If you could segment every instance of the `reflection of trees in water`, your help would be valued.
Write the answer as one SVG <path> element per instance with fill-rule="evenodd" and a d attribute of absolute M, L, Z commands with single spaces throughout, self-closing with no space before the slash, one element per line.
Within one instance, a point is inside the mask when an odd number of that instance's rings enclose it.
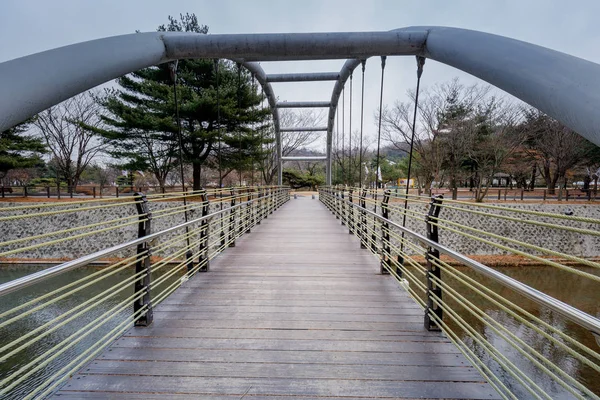
<path fill-rule="evenodd" d="M 132 276 L 135 268 L 129 267 L 103 279 L 75 293 L 0 329 L 0 348 L 81 304 Z M 33 345 L 27 347 L 0 363 L 0 376 L 5 377 L 38 357 L 77 331 L 131 296 L 134 292 L 133 284 L 125 285 L 123 290 L 102 302 L 96 301 L 97 306 L 46 336 Z M 21 383 L 3 399 L 20 399 L 89 348 L 131 314 L 131 307 L 127 306 L 102 326 L 98 326 L 96 330 Z M 93 267 L 82 267 L 54 277 L 2 297 L 0 304 L 0 314 L 32 299 L 90 275 L 99 270 Z M 43 269 L 44 268 L 19 265 L 15 268 L 7 267 L 0 267 L 0 283 L 7 282 Z M 35 303 L 15 313 L 0 318 L 0 323 L 39 305 Z M 168 271 L 167 267 L 153 273 L 153 281 Z M 165 285 L 169 285 L 174 279 L 178 279 L 177 275 L 166 281 Z M 157 291 L 163 290 L 164 286 L 160 286 Z M 23 343 L 33 339 L 28 337 Z M 3 355 L 14 348 L 9 348 Z M 53 324 L 42 332 L 47 331 Z"/>
<path fill-rule="evenodd" d="M 600 393 L 600 377 L 597 371 L 581 362 L 566 351 L 497 306 L 469 289 L 446 274 L 442 279 L 483 311 L 500 326 L 505 328 L 563 371 L 583 384 L 595 393 Z M 499 269 L 501 272 L 593 315 L 597 315 L 600 296 L 596 283 L 576 275 L 549 267 L 507 267 Z M 476 318 L 447 294 L 443 299 L 450 308 L 454 310 L 489 343 L 554 398 L 573 398 L 568 392 L 487 325 Z M 466 268 L 458 269 L 492 290 L 499 295 L 523 308 L 534 316 L 542 320 L 592 349 L 597 351 L 597 346 L 591 333 L 548 309 L 544 308 L 503 286 Z M 490 355 L 486 349 L 475 341 L 453 321 L 446 315 L 446 323 L 457 332 L 478 357 L 520 398 L 529 398 L 530 395 L 523 386 L 498 364 Z M 547 328 L 542 327 L 532 322 L 544 332 L 566 346 L 572 348 L 569 342 Z"/>

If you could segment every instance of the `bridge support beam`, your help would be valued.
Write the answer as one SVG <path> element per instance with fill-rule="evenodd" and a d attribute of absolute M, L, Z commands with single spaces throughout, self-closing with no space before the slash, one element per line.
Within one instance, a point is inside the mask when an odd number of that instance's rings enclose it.
<path fill-rule="evenodd" d="M 322 72 L 320 73 L 301 73 L 279 74 L 271 74 L 267 75 L 267 81 L 272 83 L 291 82 L 323 81 L 333 81 L 337 80 L 339 76 L 339 72 Z"/>

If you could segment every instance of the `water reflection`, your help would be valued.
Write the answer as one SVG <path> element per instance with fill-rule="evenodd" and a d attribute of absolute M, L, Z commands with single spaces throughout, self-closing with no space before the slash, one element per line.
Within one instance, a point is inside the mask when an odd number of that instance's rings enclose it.
<path fill-rule="evenodd" d="M 125 286 L 119 291 L 110 291 L 114 286 L 133 275 L 135 269 L 131 267 L 118 272 L 113 275 L 34 312 L 18 321 L 0 329 L 0 346 L 4 346 L 27 334 L 36 328 L 109 289 L 110 296 L 103 296 L 94 301 L 95 307 L 70 321 L 66 318 L 60 321 L 61 326 L 51 332 L 33 345 L 23 348 L 0 363 L 0 378 L 5 378 L 27 365 L 33 364 L 17 375 L 18 380 L 31 369 L 40 368 L 10 390 L 3 389 L 1 399 L 20 399 L 60 370 L 132 314 L 134 305 L 126 305 L 121 311 L 109 312 L 116 306 L 123 302 L 134 293 L 133 284 Z M 28 301 L 96 272 L 100 267 L 82 267 L 2 297 L 0 304 L 0 315 L 7 311 Z M 0 268 L 0 283 L 7 282 L 43 269 L 38 266 L 11 266 Z M 69 350 L 48 353 L 55 345 L 66 340 L 73 345 Z M 78 331 L 91 332 L 88 336 L 76 343 L 67 338 Z M 31 306 L 12 314 L 0 318 L 0 324 L 24 312 L 32 310 Z M 31 337 L 39 337 L 50 331 L 53 325 Z M 13 346 L 1 353 L 6 354 L 18 348 Z M 160 274 L 168 273 L 168 268 L 164 268 Z M 167 280 L 167 285 L 178 277 Z M 152 279 L 157 279 L 159 274 L 155 274 Z M 109 313 L 99 320 L 97 319 L 103 315 Z"/>
<path fill-rule="evenodd" d="M 479 307 L 492 319 L 507 329 L 540 354 L 595 393 L 600 395 L 600 376 L 596 370 L 585 364 L 562 348 L 496 305 L 470 290 L 447 274 L 441 278 Z M 533 267 L 501 267 L 499 271 L 562 301 L 593 315 L 598 317 L 600 294 L 598 284 L 585 278 L 551 267 Z M 558 384 L 511 345 L 497 332 L 465 310 L 458 302 L 447 296 L 445 300 L 453 310 L 460 310 L 459 315 L 505 356 L 553 398 L 573 398 L 572 394 Z M 518 305 L 533 315 L 595 351 L 600 351 L 594 337 L 590 332 L 567 320 L 558 314 L 527 299 L 513 291 L 467 268 L 459 268 L 460 271 L 475 279 L 506 299 Z M 463 338 L 496 374 L 502 377 L 502 381 L 521 398 L 528 398 L 532 396 L 510 374 L 500 368 L 499 364 L 490 357 L 487 351 L 473 341 L 465 334 Z M 541 330 L 570 348 L 574 348 L 569 342 L 552 331 L 540 326 Z M 457 324 L 447 320 L 453 330 L 461 331 Z M 597 273 L 591 268 L 580 268 L 588 273 Z"/>

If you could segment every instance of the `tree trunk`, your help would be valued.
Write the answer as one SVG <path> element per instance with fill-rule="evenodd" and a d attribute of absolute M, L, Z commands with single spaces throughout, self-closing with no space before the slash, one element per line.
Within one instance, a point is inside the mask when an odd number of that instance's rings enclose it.
<path fill-rule="evenodd" d="M 555 171 L 555 175 L 551 176 L 549 163 L 544 166 L 544 172 L 545 170 L 544 176 L 546 183 L 548 194 L 554 195 L 555 193 L 555 189 L 557 181 L 558 181 L 559 175 L 557 171 Z"/>
<path fill-rule="evenodd" d="M 591 178 L 589 175 L 585 175 L 584 177 L 583 184 L 583 191 L 588 192 L 590 189 Z"/>
<path fill-rule="evenodd" d="M 537 165 L 535 162 L 532 167 L 532 173 L 530 183 L 530 189 L 532 192 L 535 188 L 535 182 L 537 171 Z"/>
<path fill-rule="evenodd" d="M 197 162 L 193 162 L 192 164 L 193 172 L 193 189 L 194 191 L 199 190 L 201 190 L 201 168 L 202 164 Z"/>

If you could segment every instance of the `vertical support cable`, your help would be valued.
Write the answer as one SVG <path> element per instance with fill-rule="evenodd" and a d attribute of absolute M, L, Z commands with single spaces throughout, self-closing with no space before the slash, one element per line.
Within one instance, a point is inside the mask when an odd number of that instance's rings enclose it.
<path fill-rule="evenodd" d="M 361 92 L 361 107 L 360 130 L 360 135 L 359 158 L 359 188 L 362 188 L 363 183 L 362 174 L 363 167 L 362 163 L 363 147 L 363 138 L 364 116 L 364 98 L 365 76 L 366 60 L 362 60 L 362 69 Z"/>
<path fill-rule="evenodd" d="M 417 84 L 416 88 L 414 109 L 412 127 L 410 147 L 408 168 L 407 173 L 407 179 L 405 196 L 404 207 L 404 212 L 403 216 L 402 227 L 405 227 L 408 204 L 408 199 L 410 184 L 412 163 L 413 159 L 414 137 L 415 137 L 416 121 L 417 116 L 420 87 L 420 82 L 425 62 L 425 58 L 420 56 L 416 56 L 417 64 Z M 401 235 L 400 252 L 402 253 L 404 246 L 404 230 Z M 398 262 L 402 265 L 404 260 L 402 254 L 400 254 Z"/>
<path fill-rule="evenodd" d="M 241 126 L 238 129 L 238 164 L 239 182 L 239 186 L 242 186 L 242 174 L 243 170 L 242 165 L 243 160 L 242 149 L 242 143 Z M 242 98 L 241 88 L 242 84 L 241 75 L 241 67 L 242 69 L 241 63 L 237 63 L 238 80 L 237 97 L 238 97 L 237 102 L 237 106 L 238 120 L 241 116 L 242 108 L 241 101 L 242 103 L 241 96 Z"/>
<path fill-rule="evenodd" d="M 376 176 L 375 183 L 376 183 L 375 187 L 376 191 L 379 187 L 379 184 L 380 150 L 381 128 L 382 122 L 382 108 L 383 94 L 384 74 L 386 62 L 386 56 L 381 56 L 381 80 L 380 91 L 379 114 L 378 128 L 377 147 L 376 163 L 375 178 Z"/>
<path fill-rule="evenodd" d="M 179 110 L 177 90 L 177 74 L 178 60 L 168 64 L 173 87 L 175 108 L 177 125 L 178 139 L 178 155 L 180 167 L 180 175 L 182 186 L 184 209 L 184 218 L 185 222 L 188 222 L 188 213 L 186 197 L 186 192 L 183 161 L 183 145 L 181 121 Z M 189 248 L 190 242 L 189 235 L 187 238 L 187 244 Z M 186 225 L 186 234 L 189 233 L 189 229 Z M 191 254 L 191 251 L 187 252 Z"/>
<path fill-rule="evenodd" d="M 217 137 L 218 143 L 217 156 L 218 160 L 219 182 L 219 186 L 220 206 L 220 210 L 223 210 L 223 188 L 222 165 L 222 156 L 221 152 L 222 142 L 221 116 L 220 103 L 220 97 L 219 64 L 219 59 L 214 59 L 215 70 L 216 76 L 216 85 L 217 107 L 217 125 L 218 133 Z M 220 215 L 220 228 L 221 246 L 224 246 L 224 239 L 225 235 L 224 232 L 223 217 L 224 216 Z"/>
<path fill-rule="evenodd" d="M 144 273 L 143 278 L 135 280 L 134 289 L 134 294 L 145 292 L 142 297 L 134 301 L 134 315 L 138 315 L 138 312 L 146 306 L 148 311 L 139 315 L 133 324 L 136 326 L 149 326 L 153 320 L 153 311 L 151 299 L 151 251 L 149 242 L 144 242 L 137 245 L 137 251 L 138 257 L 145 253 L 142 259 L 138 258 L 136 263 L 135 274 Z M 145 237 L 151 233 L 151 224 L 152 216 L 148 206 L 146 195 L 142 193 L 135 193 L 136 207 L 139 216 L 138 233 L 138 238 Z"/>
<path fill-rule="evenodd" d="M 348 181 L 349 185 L 353 186 L 353 182 L 352 177 L 353 179 L 352 168 L 352 111 L 353 77 L 353 72 L 350 75 L 350 82 L 349 105 L 349 139 L 348 158 L 349 156 L 348 165 Z"/>
<path fill-rule="evenodd" d="M 254 186 L 255 164 L 255 149 L 256 144 L 254 140 L 255 138 L 255 131 L 256 125 L 255 123 L 252 129 L 252 143 L 253 147 L 252 156 L 251 185 L 252 187 Z M 256 91 L 255 80 L 255 76 L 256 75 L 252 74 L 252 98 L 254 98 Z"/>
<path fill-rule="evenodd" d="M 343 184 L 347 184 L 346 173 L 344 165 L 345 157 L 345 84 L 342 90 L 342 153 L 341 162 L 342 182 Z"/>
<path fill-rule="evenodd" d="M 425 310 L 424 322 L 426 330 L 433 331 L 441 331 L 440 327 L 436 324 L 435 319 L 441 321 L 443 316 L 443 309 L 436 303 L 442 300 L 442 291 L 440 286 L 436 284 L 436 280 L 441 280 L 441 272 L 440 268 L 430 261 L 433 259 L 439 259 L 440 255 L 437 248 L 429 247 L 426 254 L 427 268 L 427 307 Z M 443 195 L 431 196 L 430 208 L 426 217 L 427 231 L 427 238 L 432 241 L 438 243 L 439 241 L 439 235 L 437 223 L 440 212 L 443 199 Z M 430 317 L 430 313 L 434 314 L 435 318 Z"/>
<path fill-rule="evenodd" d="M 219 189 L 222 189 L 222 165 L 221 152 L 222 132 L 221 128 L 220 99 L 220 93 L 219 89 L 220 85 L 219 78 L 219 60 L 214 58 L 214 62 L 216 74 L 216 81 L 217 113 L 218 145 L 217 153 L 218 158 L 218 162 L 219 166 L 218 165 L 219 175 Z M 221 208 L 222 210 L 222 203 Z"/>

